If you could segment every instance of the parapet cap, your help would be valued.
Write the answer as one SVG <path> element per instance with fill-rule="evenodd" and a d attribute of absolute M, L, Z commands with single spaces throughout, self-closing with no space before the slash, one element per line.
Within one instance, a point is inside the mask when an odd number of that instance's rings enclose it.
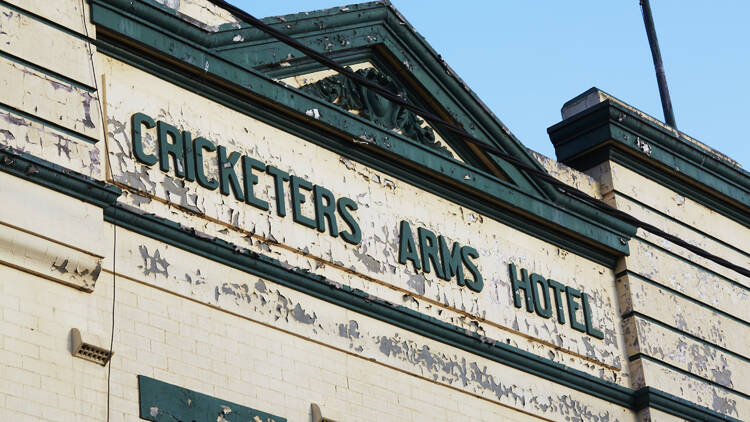
<path fill-rule="evenodd" d="M 686 141 L 716 159 L 723 161 L 728 165 L 742 170 L 742 166 L 739 163 L 728 156 L 714 149 L 692 137 L 672 127 L 650 115 L 643 112 L 612 95 L 605 92 L 596 87 L 592 87 L 581 94 L 563 104 L 562 108 L 560 112 L 564 121 L 597 105 L 606 101 L 610 101 L 622 107 L 627 109 L 642 119 L 652 124 L 669 133 L 676 138 Z M 743 169 L 742 172 L 748 174 Z"/>
<path fill-rule="evenodd" d="M 718 159 L 724 161 L 729 165 L 742 169 L 740 164 L 726 155 L 716 150 L 688 135 L 675 129 L 661 121 L 651 116 L 605 92 L 595 87 L 593 87 L 565 103 L 561 110 L 562 119 L 565 120 L 572 117 L 605 101 L 610 101 L 620 106 L 629 110 L 643 119 L 657 126 L 663 130 L 669 132 L 675 137 L 685 140 L 707 153 Z"/>
<path fill-rule="evenodd" d="M 567 102 L 562 109 L 563 121 L 548 128 L 548 133 L 555 148 L 558 161 L 580 171 L 585 171 L 607 160 L 615 161 L 684 195 L 692 198 L 750 227 L 750 174 L 735 161 L 676 129 L 596 88 L 592 88 Z"/>

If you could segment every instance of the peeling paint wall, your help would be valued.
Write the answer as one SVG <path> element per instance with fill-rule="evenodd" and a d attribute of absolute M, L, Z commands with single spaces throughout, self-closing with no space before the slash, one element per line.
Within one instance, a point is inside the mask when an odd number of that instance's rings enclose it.
<path fill-rule="evenodd" d="M 623 325 L 632 381 L 636 387 L 651 386 L 732 417 L 743 419 L 750 415 L 750 386 L 746 381 L 750 369 L 747 340 L 750 329 L 750 279 L 698 256 L 652 234 L 640 230 L 629 243 L 631 254 L 621 260 L 616 270 L 620 312 L 624 316 Z M 750 251 L 747 247 L 750 230 L 736 222 L 617 163 L 607 162 L 588 172 L 597 177 L 602 187 L 602 194 L 610 204 L 733 263 L 746 266 L 750 265 Z"/>
<path fill-rule="evenodd" d="M 750 415 L 748 279 L 641 231 L 629 244 L 631 253 L 613 270 L 355 161 L 102 54 L 85 40 L 96 32 L 88 20 L 88 3 L 75 0 L 13 0 L 0 3 L 0 152 L 24 153 L 96 180 L 107 180 L 124 189 L 118 203 L 132 213 L 167 218 L 202 240 L 223 240 L 235 245 L 237 254 L 258 254 L 277 260 L 283 268 L 326 278 L 332 290 L 353 289 L 371 301 L 387 303 L 448 324 L 485 343 L 497 342 L 624 388 L 652 387 L 740 420 Z M 108 402 L 113 420 L 138 420 L 138 374 L 299 421 L 309 420 L 312 401 L 332 420 L 423 420 L 674 421 L 680 419 L 652 407 L 636 412 L 592 395 L 492 360 L 283 285 L 106 222 L 102 208 L 4 172 L 0 174 L 0 195 L 8 203 L 0 209 L 0 406 L 1 420 L 106 420 Z M 330 189 L 337 197 L 353 198 L 363 239 L 355 245 L 277 215 L 273 180 L 261 171 L 255 193 L 271 205 L 267 212 L 134 160 L 131 115 L 140 111 L 171 125 Z M 750 230 L 619 165 L 607 162 L 582 174 L 533 152 L 546 171 L 562 181 L 736 263 L 750 266 Z M 601 340 L 513 305 L 508 263 L 581 290 L 591 297 L 593 319 L 605 335 Z M 476 250 L 485 288 L 478 292 L 399 262 L 399 223 L 403 220 Z M 107 393 L 107 368 L 71 356 L 70 328 L 109 340 L 115 302 L 110 397 Z M 202 0 L 157 0 L 186 21 L 210 31 L 237 21 L 231 14 Z M 143 129 L 145 152 L 156 151 L 156 129 Z M 219 175 L 217 155 L 206 153 L 206 171 L 212 178 Z M 317 72 L 281 81 L 294 86 L 328 74 Z M 310 197 L 301 207 L 302 215 L 314 215 Z M 287 185 L 286 209 L 292 209 Z"/>
<path fill-rule="evenodd" d="M 305 269 L 395 303 L 402 303 L 419 311 L 490 337 L 567 362 L 566 354 L 574 357 L 570 365 L 625 386 L 628 382 L 619 325 L 614 318 L 616 307 L 612 270 L 579 257 L 393 178 L 188 92 L 171 87 L 165 82 L 111 59 L 104 59 L 108 75 L 107 101 L 112 166 L 115 180 L 128 192 L 122 200 L 146 212 L 167 217 L 214 237 L 224 239 L 252 251 L 272 256 L 289 265 Z M 356 215 L 363 232 L 363 242 L 354 246 L 294 223 L 287 217 L 278 217 L 274 209 L 264 212 L 236 200 L 162 172 L 157 166 L 148 167 L 132 159 L 131 114 L 142 112 L 199 136 L 326 187 L 338 195 L 354 199 L 359 206 Z M 602 342 L 565 326 L 516 309 L 512 304 L 508 267 L 509 263 L 580 288 L 592 297 L 595 319 L 606 335 Z M 398 264 L 399 224 L 401 220 L 410 221 L 414 228 L 425 227 L 453 241 L 471 245 L 479 251 L 478 266 L 485 279 L 485 289 L 479 294 L 438 278 L 434 273 L 415 272 L 411 265 Z M 273 203 L 275 194 L 272 178 L 261 174 L 255 194 Z M 144 131 L 144 148 L 149 152 L 156 147 L 156 130 Z M 218 174 L 218 163 L 212 157 L 206 168 L 207 174 Z M 311 216 L 312 209 L 303 204 L 302 213 Z M 225 116 L 221 119 L 205 120 L 202 116 Z M 144 100 L 137 103 L 130 101 L 134 94 Z"/>

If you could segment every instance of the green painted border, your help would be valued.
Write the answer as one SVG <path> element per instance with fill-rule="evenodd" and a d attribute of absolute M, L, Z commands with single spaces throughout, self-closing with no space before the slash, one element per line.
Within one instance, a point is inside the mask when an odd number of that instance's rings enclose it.
<path fill-rule="evenodd" d="M 512 186 L 477 173 L 476 180 L 464 181 L 477 187 L 474 193 L 458 191 L 456 187 L 418 169 L 408 168 L 395 161 L 374 156 L 368 149 L 352 148 L 352 144 L 298 121 L 292 120 L 261 105 L 239 98 L 195 80 L 188 74 L 184 74 L 154 61 L 143 60 L 138 56 L 111 43 L 103 36 L 98 39 L 98 51 L 165 79 L 176 85 L 208 98 L 213 101 L 255 118 L 361 163 L 394 176 L 422 189 L 500 221 L 530 235 L 542 239 L 613 269 L 616 265 L 619 255 L 588 243 L 577 240 L 561 229 L 541 224 L 511 209 L 511 205 L 538 210 L 556 218 L 560 225 L 566 223 L 581 230 L 590 230 L 593 238 L 597 227 L 577 216 L 567 219 L 565 215 L 560 215 L 544 201 L 519 191 Z M 516 199 L 512 204 L 503 204 L 492 198 L 487 198 L 488 193 L 498 197 L 508 197 Z"/>
<path fill-rule="evenodd" d="M 640 410 L 649 407 L 657 409 L 681 418 L 691 421 L 725 421 L 740 422 L 742 420 L 719 414 L 702 407 L 698 406 L 693 403 L 657 389 L 650 387 L 644 387 L 635 391 L 633 396 L 634 404 L 634 408 Z"/>
<path fill-rule="evenodd" d="M 402 79 L 411 80 L 439 104 L 438 108 L 443 108 L 460 124 L 475 136 L 500 149 L 542 172 L 547 172 L 512 133 L 458 76 L 441 57 L 388 1 L 366 3 L 340 8 L 336 7 L 313 12 L 306 12 L 264 19 L 267 23 L 305 43 L 312 48 L 316 48 L 339 35 L 348 41 L 356 30 L 360 35 L 365 31 L 371 31 L 366 35 L 377 35 L 376 39 L 354 45 L 367 47 L 390 58 Z M 561 192 L 554 186 L 532 176 L 489 153 L 488 159 L 520 185 L 534 190 L 563 208 L 571 210 L 595 221 L 600 221 L 626 234 L 625 239 L 635 234 L 627 224 L 600 212 L 588 204 Z M 247 25 L 239 24 L 239 31 L 233 23 L 220 26 L 225 31 L 213 39 L 216 51 L 222 54 L 238 47 L 231 37 L 239 34 L 250 40 L 249 45 L 259 44 L 264 49 L 277 48 L 267 61 L 274 62 L 296 51 Z M 251 48 L 232 58 L 236 60 L 247 59 L 256 49 Z M 351 47 L 332 42 L 330 51 L 334 53 Z M 453 149 L 460 153 L 464 150 L 456 144 Z"/>
<path fill-rule="evenodd" d="M 680 194 L 690 198 L 750 228 L 750 174 L 713 153 L 698 146 L 677 132 L 670 131 L 643 117 L 636 112 L 614 100 L 608 99 L 549 128 L 548 133 L 555 147 L 558 160 L 581 171 L 589 169 L 604 161 L 611 160 L 631 169 Z M 649 152 L 645 153 L 638 144 L 643 142 L 649 146 Z"/>
<path fill-rule="evenodd" d="M 619 255 L 628 253 L 626 240 L 635 232 L 634 228 L 588 206 L 584 208 L 589 215 L 583 215 L 506 183 L 487 173 L 455 160 L 449 159 L 407 139 L 381 129 L 369 122 L 327 103 L 276 83 L 252 71 L 245 70 L 194 46 L 174 38 L 157 27 L 112 6 L 98 6 L 100 0 L 93 0 L 92 11 L 94 20 L 102 29 L 109 28 L 115 33 L 124 28 L 125 35 L 171 57 L 190 57 L 193 65 L 209 74 L 252 89 L 241 94 L 225 89 L 210 89 L 212 84 L 204 80 L 196 80 L 194 73 L 183 74 L 182 81 L 190 81 L 191 89 L 215 101 L 231 101 L 235 108 L 247 114 L 248 104 L 266 103 L 261 108 L 269 109 L 267 101 L 272 100 L 284 108 L 275 111 L 287 113 L 290 107 L 300 113 L 285 119 L 282 127 L 286 130 L 295 121 L 309 123 L 310 119 L 303 116 L 305 110 L 316 108 L 320 110 L 322 123 L 353 133 L 363 133 L 373 138 L 374 142 L 365 146 L 337 141 L 342 147 L 336 152 L 367 159 L 366 163 L 377 161 L 384 167 L 398 168 L 402 177 L 410 175 L 407 180 L 417 179 L 440 186 L 439 191 L 452 191 L 456 202 L 464 204 L 472 197 L 485 208 L 505 208 L 504 214 L 517 213 L 524 231 L 540 236 L 549 231 L 560 233 L 549 240 L 555 244 L 608 266 L 612 267 Z M 172 82 L 178 83 L 165 75 L 175 75 L 168 65 L 157 66 L 159 71 L 152 69 L 160 60 L 156 57 L 143 57 L 146 52 L 120 48 L 122 41 L 109 39 L 107 33 L 99 32 L 97 44 L 101 51 L 145 69 L 151 67 L 151 72 Z M 407 170 L 403 163 L 393 167 L 394 158 L 408 161 L 413 168 Z M 208 72 L 203 70 L 206 66 L 200 63 L 209 63 Z M 143 12 L 156 10 L 142 7 Z M 324 130 L 317 130 L 318 138 Z M 548 227 L 540 227 L 540 222 Z"/>
<path fill-rule="evenodd" d="M 161 381 L 142 375 L 138 375 L 139 403 L 139 415 L 141 419 L 155 422 L 200 421 L 250 422 L 254 421 L 271 422 L 286 422 L 287 419 L 218 398 Z"/>
<path fill-rule="evenodd" d="M 649 406 L 695 421 L 740 421 L 654 389 L 646 388 L 637 391 L 609 382 L 497 341 L 489 341 L 479 335 L 396 304 L 372 297 L 366 293 L 297 268 L 292 269 L 276 260 L 244 249 L 219 239 L 208 237 L 178 223 L 152 215 L 131 207 L 114 205 L 122 190 L 118 188 L 22 153 L 5 148 L 0 150 L 0 170 L 104 208 L 104 220 L 142 235 L 207 258 L 213 261 L 272 281 L 325 301 L 485 358 L 637 411 Z"/>
<path fill-rule="evenodd" d="M 6 146 L 0 145 L 0 170 L 26 180 L 52 189 L 91 204 L 104 208 L 113 206 L 122 192 L 120 188 L 92 178 L 38 158 L 24 152 L 18 151 Z"/>

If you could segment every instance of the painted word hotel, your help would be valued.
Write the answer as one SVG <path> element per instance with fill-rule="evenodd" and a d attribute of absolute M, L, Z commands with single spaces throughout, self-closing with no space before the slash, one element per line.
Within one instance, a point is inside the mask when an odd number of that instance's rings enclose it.
<path fill-rule="evenodd" d="M 390 3 L 376 2 L 268 18 L 259 22 L 218 0 L 0 0 L 0 316 L 0 421 L 314 421 L 737 421 L 750 420 L 750 209 L 750 174 L 729 158 L 595 87 L 564 103 L 560 122 L 547 129 L 558 161 L 528 150 L 462 81 Z M 336 68 L 310 49 L 348 69 Z"/>

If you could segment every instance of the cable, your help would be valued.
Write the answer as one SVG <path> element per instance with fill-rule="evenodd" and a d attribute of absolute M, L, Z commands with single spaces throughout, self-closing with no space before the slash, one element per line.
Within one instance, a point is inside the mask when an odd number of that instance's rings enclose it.
<path fill-rule="evenodd" d="M 112 224 L 113 235 L 112 256 L 112 300 L 111 323 L 111 329 L 109 353 L 109 357 L 107 363 L 107 388 L 106 395 L 107 399 L 106 408 L 106 421 L 110 422 L 111 394 L 111 370 L 112 368 L 111 359 L 113 352 L 115 325 L 116 293 L 116 269 L 117 247 L 117 228 L 116 224 Z M 107 128 L 105 125 L 105 118 L 102 103 L 102 93 L 99 88 L 94 63 L 93 51 L 91 45 L 91 40 L 86 21 L 84 0 L 80 1 L 82 22 L 86 37 L 86 43 L 92 75 L 93 82 L 97 93 L 98 99 L 97 103 L 103 132 L 103 139 L 105 143 L 106 163 L 109 163 L 109 155 L 107 145 Z M 107 164 L 107 168 L 111 180 L 114 180 L 111 165 Z M 117 206 L 115 205 L 112 210 L 117 213 Z"/>
<path fill-rule="evenodd" d="M 730 262 L 689 243 L 654 226 L 613 207 L 608 204 L 562 182 L 546 173 L 521 161 L 498 148 L 476 138 L 461 128 L 418 106 L 408 103 L 404 97 L 393 93 L 369 81 L 350 69 L 343 66 L 326 56 L 304 45 L 295 39 L 275 29 L 241 9 L 223 0 L 207 0 L 221 7 L 255 27 L 304 54 L 327 67 L 336 71 L 355 82 L 422 117 L 430 123 L 444 128 L 460 136 L 465 140 L 490 153 L 550 183 L 563 193 L 588 203 L 601 211 L 614 217 L 619 218 L 637 227 L 667 240 L 700 256 L 750 278 L 750 270 Z"/>

